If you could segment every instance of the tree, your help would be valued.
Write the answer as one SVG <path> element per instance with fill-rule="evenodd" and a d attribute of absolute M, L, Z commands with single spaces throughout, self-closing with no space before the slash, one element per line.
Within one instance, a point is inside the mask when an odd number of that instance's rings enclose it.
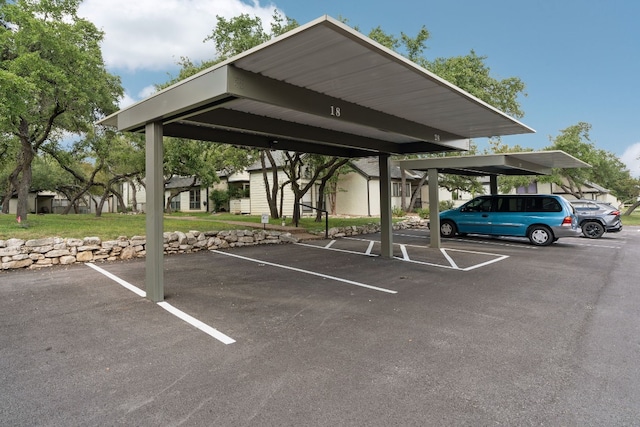
<path fill-rule="evenodd" d="M 526 96 L 525 85 L 520 78 L 514 77 L 499 79 L 492 76 L 490 68 L 486 64 L 487 56 L 478 56 L 472 49 L 468 55 L 449 58 L 437 58 L 431 61 L 423 56 L 430 35 L 427 29 L 423 26 L 414 38 L 402 32 L 400 38 L 385 33 L 380 27 L 376 27 L 369 33 L 369 37 L 391 49 L 398 51 L 414 62 L 473 95 L 485 102 L 517 118 L 524 117 L 519 101 L 519 96 Z M 476 177 L 446 174 L 439 177 L 439 185 L 451 191 L 463 191 L 473 193 L 483 193 L 483 187 Z M 428 176 L 425 172 L 412 195 L 408 210 L 412 210 L 421 188 Z M 458 152 L 428 154 L 427 157 L 448 156 L 462 155 Z M 474 153 L 476 148 L 473 142 L 470 152 L 465 154 Z M 401 158 L 409 158 L 417 156 L 405 156 Z M 495 140 L 499 143 L 499 137 Z"/>
<path fill-rule="evenodd" d="M 340 173 L 345 173 L 352 170 L 347 164 L 350 159 L 336 157 L 317 155 L 310 155 L 308 165 L 314 172 L 314 175 L 320 182 L 318 186 L 317 201 L 316 208 L 327 210 L 325 203 L 325 196 L 334 195 L 330 199 L 331 205 L 331 212 L 335 215 L 337 186 L 338 180 Z M 322 222 L 322 211 L 317 209 L 316 214 L 315 222 Z M 329 190 L 326 189 L 329 184 Z"/>
<path fill-rule="evenodd" d="M 15 190 L 11 183 L 13 180 L 11 176 L 14 171 L 14 164 L 13 160 L 16 158 L 19 151 L 19 145 L 17 139 L 13 135 L 0 133 L 0 205 L 2 205 L 2 213 L 9 213 L 9 201 L 15 194 Z"/>
<path fill-rule="evenodd" d="M 591 124 L 584 122 L 580 122 L 562 130 L 556 138 L 551 139 L 552 143 L 546 150 L 561 150 L 591 165 L 591 168 L 562 169 L 555 169 L 549 178 L 544 178 L 559 186 L 566 192 L 577 198 L 583 198 L 583 185 L 590 183 L 595 183 L 610 190 L 613 195 L 619 199 L 624 200 L 635 199 L 638 195 L 638 186 L 640 180 L 633 178 L 630 172 L 622 162 L 613 153 L 597 148 L 590 138 Z"/>
<path fill-rule="evenodd" d="M 315 185 L 316 181 L 321 180 L 319 191 L 322 195 L 327 182 L 339 168 L 347 163 L 349 159 L 327 156 L 299 153 L 301 152 L 282 152 L 286 160 L 283 169 L 288 178 L 288 182 L 294 195 L 293 216 L 292 221 L 297 227 L 300 217 L 300 203 L 304 195 Z M 322 208 L 323 203 L 322 196 L 319 196 L 318 204 L 317 208 Z M 317 211 L 316 221 L 321 221 L 321 212 Z"/>
<path fill-rule="evenodd" d="M 354 170 L 348 163 L 338 165 L 335 171 L 331 175 L 327 174 L 323 178 L 324 188 L 321 184 L 318 193 L 319 198 L 326 196 L 328 202 L 328 206 L 324 208 L 329 211 L 330 214 L 335 215 L 337 212 L 337 198 L 338 192 L 343 191 L 339 186 L 339 182 L 341 177 L 349 173 L 354 172 Z M 321 221 L 321 212 L 318 213 L 316 217 L 316 222 Z"/>
<path fill-rule="evenodd" d="M 100 216 L 102 212 L 102 207 L 109 196 L 113 195 L 118 199 L 120 208 L 126 207 L 120 191 L 116 186 L 130 180 L 139 179 L 144 172 L 145 163 L 144 140 L 138 135 L 125 135 L 102 128 L 98 128 L 85 134 L 83 138 L 76 141 L 67 149 L 62 148 L 55 144 L 48 144 L 43 147 L 43 151 L 57 162 L 58 168 L 66 173 L 66 178 L 50 190 L 63 193 L 70 202 L 61 214 L 67 214 L 73 209 L 77 214 L 80 203 L 88 204 L 93 199 L 96 207 L 96 216 Z M 100 200 L 96 201 L 97 196 Z"/>
<path fill-rule="evenodd" d="M 266 191 L 266 195 L 271 217 L 276 219 L 280 217 L 277 202 L 277 198 L 279 189 L 278 182 L 278 165 L 270 150 L 260 150 L 260 155 L 259 153 L 264 184 Z M 270 169 L 271 175 L 271 182 L 269 179 L 268 172 Z M 266 160 L 269 159 L 269 170 L 267 167 Z M 270 182 L 275 183 L 270 186 Z"/>
<path fill-rule="evenodd" d="M 182 192 L 189 191 L 197 186 L 208 187 L 219 181 L 218 172 L 223 170 L 230 173 L 247 166 L 253 160 L 246 149 L 225 144 L 217 144 L 204 141 L 191 140 L 178 138 L 166 138 L 164 144 L 165 149 L 164 166 L 165 185 L 173 177 L 190 177 L 191 179 L 182 186 L 171 188 L 166 203 L 166 211 L 171 212 L 170 201 Z"/>
<path fill-rule="evenodd" d="M 438 58 L 431 62 L 427 61 L 424 64 L 428 69 L 444 79 L 491 105 L 516 118 L 521 118 L 525 115 L 521 108 L 518 100 L 518 96 L 526 96 L 525 85 L 518 77 L 511 77 L 499 80 L 490 75 L 490 69 L 485 63 L 487 56 L 479 56 L 472 50 L 468 55 L 449 58 Z"/>
<path fill-rule="evenodd" d="M 99 47 L 104 35 L 93 24 L 77 16 L 80 0 L 54 0 L 40 1 L 18 0 L 12 1 L 0 0 L 0 60 L 0 133 L 13 135 L 18 141 L 20 147 L 16 156 L 16 165 L 10 175 L 11 186 L 18 194 L 17 216 L 26 221 L 28 212 L 27 198 L 32 181 L 32 161 L 43 146 L 60 137 L 63 131 L 74 133 L 85 131 L 101 116 L 116 110 L 116 102 L 122 95 L 123 91 L 118 78 L 108 73 Z"/>

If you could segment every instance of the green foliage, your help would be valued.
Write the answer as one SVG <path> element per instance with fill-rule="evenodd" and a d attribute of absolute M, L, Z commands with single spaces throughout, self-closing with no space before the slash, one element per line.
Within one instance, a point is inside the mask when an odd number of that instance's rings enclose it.
<path fill-rule="evenodd" d="M 451 200 L 443 200 L 439 202 L 439 210 L 442 211 L 452 209 L 454 206 L 454 202 Z"/>
<path fill-rule="evenodd" d="M 611 190 L 613 195 L 624 201 L 637 197 L 639 180 L 632 177 L 629 170 L 625 166 L 615 155 L 605 150 L 599 149 L 591 142 L 589 133 L 591 125 L 585 122 L 580 122 L 563 130 L 546 149 L 551 150 L 561 150 L 591 165 L 591 168 L 564 169 L 555 169 L 553 175 L 544 179 L 558 185 L 566 191 L 578 198 L 583 198 L 581 187 L 587 183 L 592 182 Z"/>
<path fill-rule="evenodd" d="M 518 77 L 512 77 L 499 80 L 490 75 L 490 69 L 485 63 L 487 56 L 479 56 L 472 50 L 468 55 L 449 58 L 439 58 L 427 64 L 427 68 L 436 74 L 480 99 L 516 118 L 522 118 L 524 114 L 518 101 L 519 95 L 526 96 L 524 83 Z"/>
<path fill-rule="evenodd" d="M 429 216 L 430 210 L 427 208 L 418 208 L 414 211 L 418 214 L 420 218 L 425 219 L 429 218 Z"/>
<path fill-rule="evenodd" d="M 229 191 L 225 190 L 213 190 L 210 194 L 210 199 L 212 203 L 214 211 L 218 212 L 228 205 L 230 198 Z"/>
<path fill-rule="evenodd" d="M 0 27 L 0 135 L 12 135 L 19 140 L 21 149 L 14 168 L 10 175 L 12 188 L 18 191 L 18 215 L 27 219 L 27 197 L 32 178 L 32 160 L 43 146 L 54 142 L 63 132 L 79 133 L 89 130 L 98 118 L 116 110 L 116 102 L 123 92 L 119 79 L 107 72 L 100 49 L 103 33 L 88 21 L 76 16 L 80 0 L 0 1 L 0 15 L 3 23 Z"/>
<path fill-rule="evenodd" d="M 401 207 L 395 206 L 392 209 L 392 216 L 395 217 L 403 217 L 405 216 L 405 212 L 404 211 Z"/>
<path fill-rule="evenodd" d="M 157 89 L 163 89 L 179 81 L 183 80 L 228 58 L 241 53 L 274 37 L 282 34 L 298 26 L 297 22 L 291 18 L 285 17 L 275 12 L 272 18 L 271 32 L 265 32 L 262 21 L 259 17 L 252 17 L 246 14 L 242 14 L 228 20 L 223 17 L 217 16 L 217 21 L 215 29 L 204 41 L 213 41 L 215 51 L 218 56 L 212 59 L 196 63 L 187 57 L 182 57 L 178 63 L 181 68 L 177 76 L 164 83 L 155 85 Z"/>
<path fill-rule="evenodd" d="M 53 126 L 72 132 L 84 130 L 101 114 L 115 111 L 117 99 L 123 94 L 119 79 L 106 71 L 100 48 L 103 35 L 94 25 L 76 15 L 80 0 L 38 1 L 18 0 L 14 2 L 0 2 L 0 14 L 12 29 L 0 27 L 0 56 L 0 103 L 2 110 L 0 117 L 0 129 L 13 133 L 18 133 L 17 124 L 26 122 L 34 134 L 31 140 L 39 140 L 47 137 L 49 119 L 54 119 Z"/>

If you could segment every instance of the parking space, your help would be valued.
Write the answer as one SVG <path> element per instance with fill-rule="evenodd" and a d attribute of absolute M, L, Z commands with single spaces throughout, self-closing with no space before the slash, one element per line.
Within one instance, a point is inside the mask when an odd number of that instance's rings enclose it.
<path fill-rule="evenodd" d="M 468 271 L 507 259 L 509 255 L 497 252 L 490 251 L 486 248 L 465 247 L 457 241 L 447 247 L 434 249 L 429 246 L 429 232 L 424 230 L 406 230 L 402 232 L 394 233 L 394 258 L 404 261 L 439 268 Z M 302 245 L 334 251 L 372 256 L 380 256 L 380 243 L 378 234 L 353 237 L 347 237 L 336 240 L 313 241 Z"/>
<path fill-rule="evenodd" d="M 632 425 L 640 416 L 636 359 L 640 298 L 634 278 L 639 276 L 640 232 L 631 228 L 597 239 L 563 239 L 543 249 L 521 241 L 471 236 L 464 239 L 446 239 L 444 251 L 428 248 L 428 231 L 402 231 L 394 235 L 394 259 L 379 258 L 376 235 L 284 245 L 254 246 L 165 257 L 165 302 L 159 305 L 142 298 L 145 277 L 143 260 L 0 274 L 0 368 L 3 390 L 0 413 L 7 424 L 79 425 L 114 424 L 157 425 L 365 425 L 470 424 Z M 233 340 L 225 343 L 216 333 Z"/>

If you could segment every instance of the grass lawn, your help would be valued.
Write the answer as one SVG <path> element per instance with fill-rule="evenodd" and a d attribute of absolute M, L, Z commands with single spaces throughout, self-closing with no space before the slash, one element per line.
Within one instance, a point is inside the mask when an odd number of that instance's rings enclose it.
<path fill-rule="evenodd" d="M 12 238 L 17 238 L 25 240 L 49 237 L 80 238 L 96 236 L 104 240 L 111 240 L 121 236 L 132 237 L 138 235 L 145 235 L 145 215 L 103 214 L 100 218 L 93 215 L 80 214 L 58 215 L 54 214 L 40 215 L 29 215 L 27 224 L 18 224 L 14 216 L 0 214 L 0 240 L 6 240 Z M 261 216 L 222 214 L 194 213 L 177 213 L 166 215 L 164 219 L 164 230 L 187 232 L 191 230 L 205 231 L 238 229 L 243 227 L 233 224 L 228 224 L 223 221 L 261 223 Z M 329 227 L 339 227 L 370 224 L 379 224 L 379 218 L 337 218 L 329 217 Z M 310 231 L 325 231 L 324 216 L 322 222 L 318 223 L 312 218 L 303 218 L 300 222 L 300 227 Z M 640 226 L 640 211 L 636 211 L 631 215 L 622 217 L 623 225 L 628 226 Z M 270 219 L 270 224 L 281 225 L 281 220 Z M 292 226 L 291 222 L 287 218 L 286 226 Z M 394 217 L 394 221 L 400 220 Z"/>
<path fill-rule="evenodd" d="M 63 215 L 52 214 L 42 215 L 29 215 L 27 224 L 18 224 L 14 215 L 0 215 L 0 240 L 6 240 L 12 238 L 17 238 L 25 240 L 49 237 L 78 238 L 97 236 L 104 240 L 115 239 L 120 236 L 132 237 L 138 235 L 145 235 L 145 215 L 104 214 L 100 217 L 84 214 L 79 215 L 75 214 Z M 261 223 L 261 216 L 256 216 L 224 214 L 192 213 L 176 213 L 170 215 L 166 215 L 164 219 L 164 230 L 188 232 L 190 230 L 206 231 L 236 229 L 242 228 L 237 225 L 224 223 L 225 221 Z M 379 218 L 333 218 L 329 217 L 329 227 L 336 227 L 379 223 Z M 323 231 L 325 226 L 324 217 L 322 223 L 317 223 L 311 218 L 303 218 L 300 223 L 300 227 L 310 231 Z M 270 219 L 270 224 L 281 225 L 281 220 Z M 286 226 L 293 226 L 287 218 Z"/>

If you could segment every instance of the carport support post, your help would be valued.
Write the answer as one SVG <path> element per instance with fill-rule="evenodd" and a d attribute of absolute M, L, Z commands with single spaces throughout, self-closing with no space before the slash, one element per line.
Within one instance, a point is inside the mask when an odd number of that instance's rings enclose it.
<path fill-rule="evenodd" d="M 497 175 L 490 175 L 490 194 L 493 195 L 497 195 L 498 193 Z"/>
<path fill-rule="evenodd" d="M 440 228 L 439 209 L 439 195 L 438 174 L 438 170 L 434 168 L 429 168 L 428 173 L 429 203 L 430 239 L 430 248 L 440 248 L 441 246 Z"/>
<path fill-rule="evenodd" d="M 381 256 L 387 258 L 393 258 L 392 217 L 391 196 L 391 185 L 390 162 L 389 154 L 380 154 L 379 159 L 380 196 L 381 233 Z"/>
<path fill-rule="evenodd" d="M 163 258 L 163 212 L 164 202 L 163 153 L 163 127 L 161 122 L 147 123 L 145 130 L 146 142 L 146 236 L 145 285 L 147 298 L 154 302 L 164 301 Z"/>

